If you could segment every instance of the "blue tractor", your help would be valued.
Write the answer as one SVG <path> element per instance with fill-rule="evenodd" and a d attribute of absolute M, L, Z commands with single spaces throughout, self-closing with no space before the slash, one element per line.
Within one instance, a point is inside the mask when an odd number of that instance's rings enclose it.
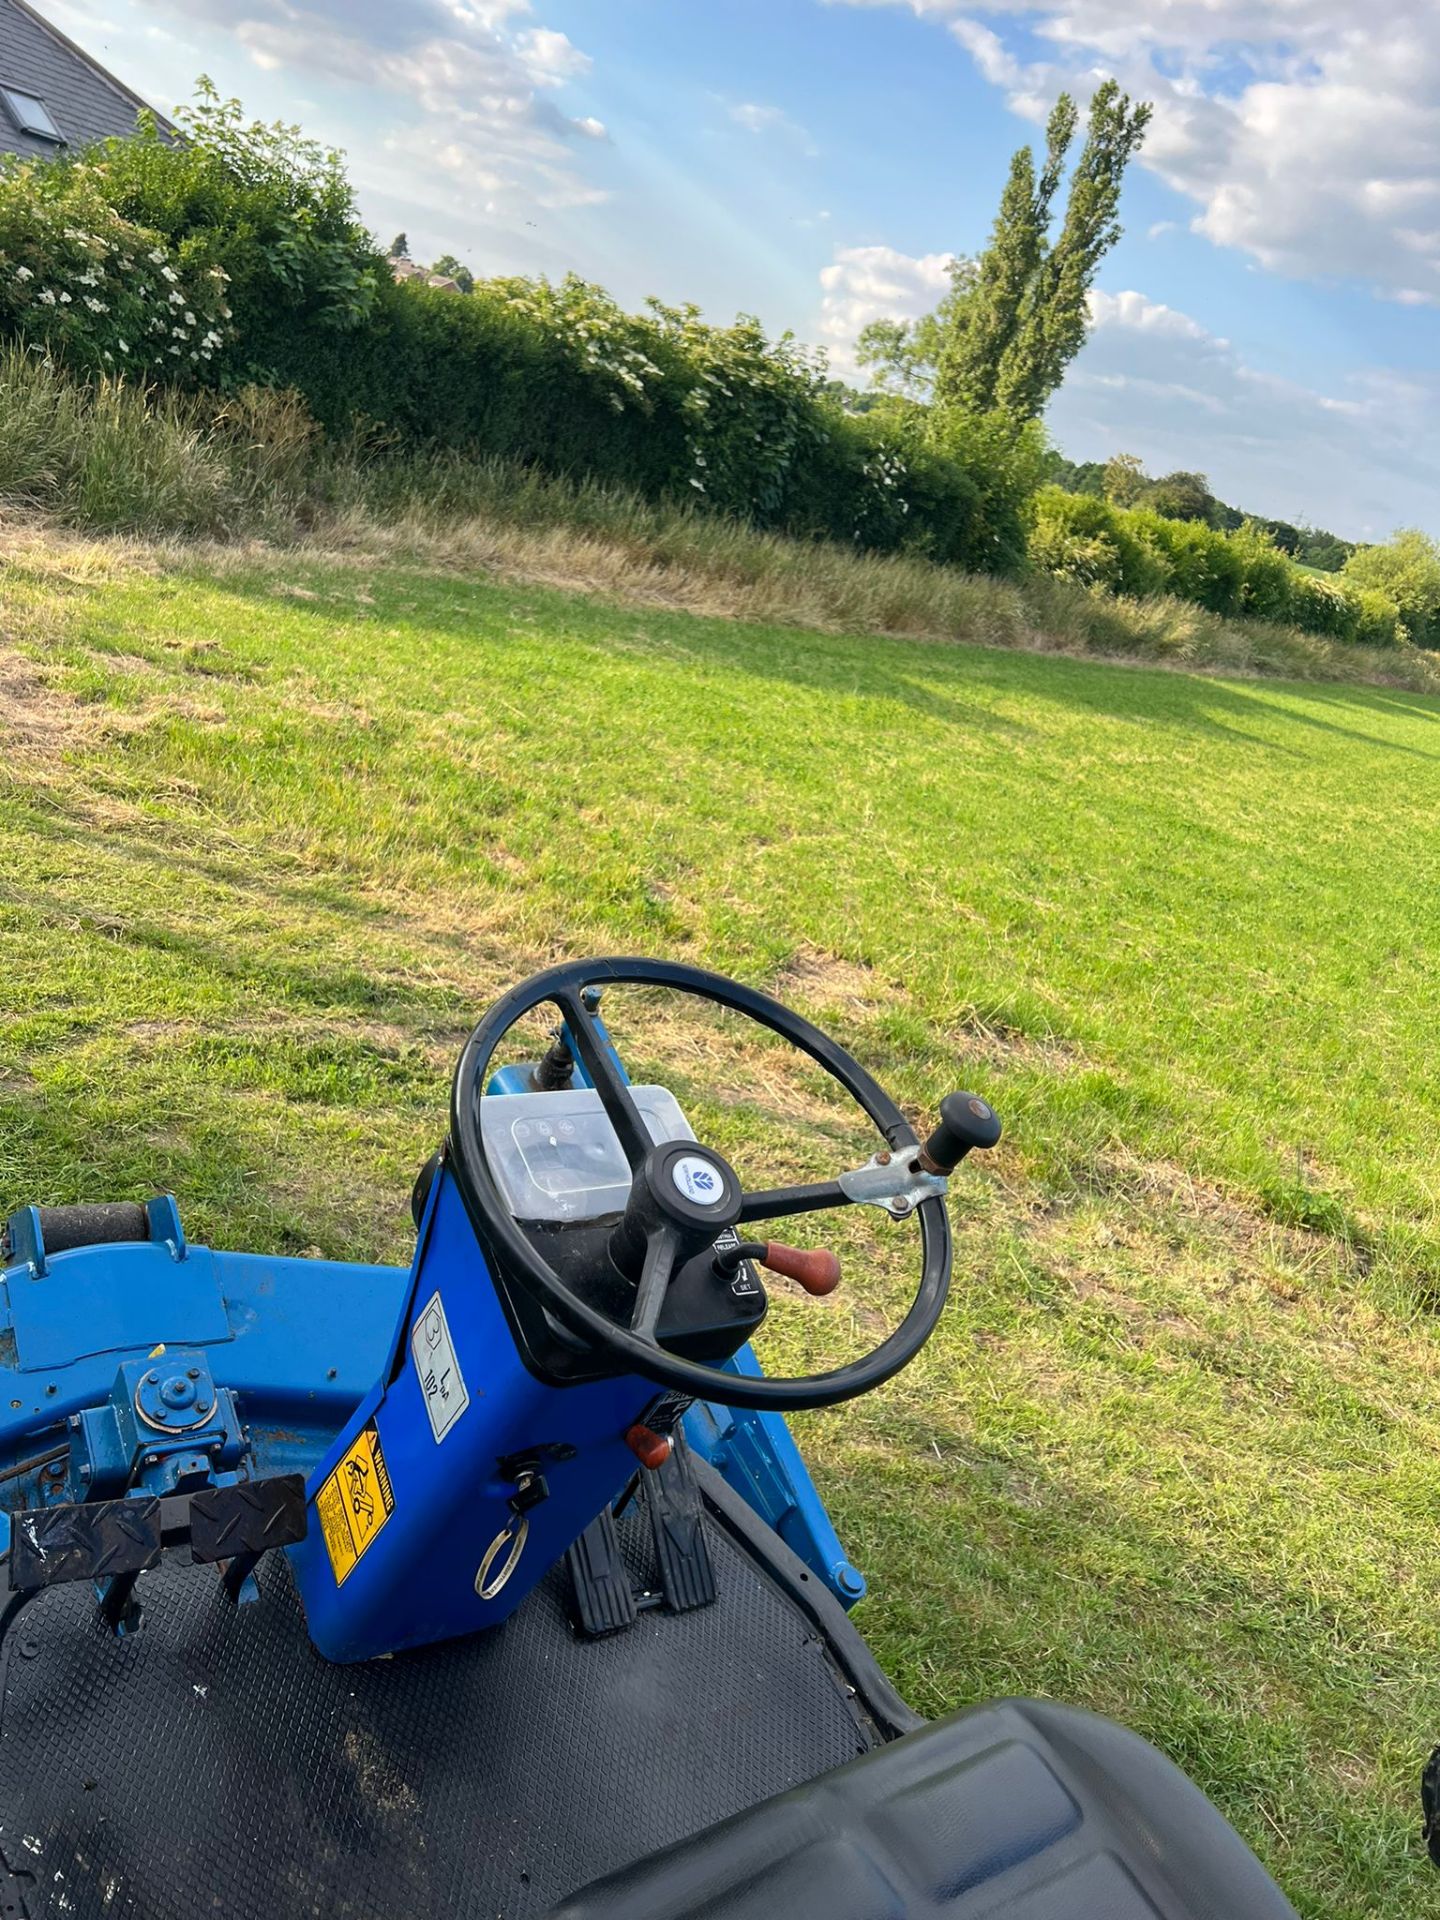
<path fill-rule="evenodd" d="M 590 1920 L 1293 1920 L 1292 1909 L 1220 1814 L 1163 1756 L 1122 1728 L 1054 1703 L 1000 1700 L 925 1724 L 888 1685 L 846 1613 L 863 1589 L 820 1505 L 783 1416 L 863 1395 L 913 1360 L 937 1326 L 952 1278 L 946 1185 L 967 1153 L 996 1143 L 1001 1124 L 983 1099 L 954 1093 L 923 1144 L 889 1094 L 834 1040 L 772 998 L 700 969 L 646 960 L 597 960 L 552 968 L 506 994 L 474 1029 L 454 1076 L 448 1138 L 416 1183 L 416 1251 L 408 1269 L 226 1252 L 187 1245 L 174 1201 L 16 1210 L 8 1219 L 0 1326 L 0 1915 L 111 1920 L 449 1917 Z M 825 1181 L 747 1192 L 726 1160 L 696 1138 L 670 1089 L 631 1082 L 605 1028 L 601 993 L 624 985 L 671 988 L 759 1023 L 833 1078 L 876 1130 L 871 1157 Z M 833 1255 L 756 1237 L 762 1225 L 857 1205 L 918 1226 L 919 1281 L 904 1319 L 862 1359 L 807 1378 L 764 1375 L 749 1351 L 777 1278 L 824 1294 L 839 1278 Z M 537 1013 L 554 1022 L 550 1049 L 531 1063 L 502 1058 L 512 1028 Z"/>

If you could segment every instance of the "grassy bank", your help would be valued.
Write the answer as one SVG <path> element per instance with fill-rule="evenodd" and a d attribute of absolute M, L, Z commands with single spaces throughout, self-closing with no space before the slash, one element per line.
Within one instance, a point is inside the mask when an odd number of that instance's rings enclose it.
<path fill-rule="evenodd" d="M 59 525 L 90 531 L 224 541 L 260 540 L 283 548 L 385 550 L 395 561 L 501 570 L 526 580 L 598 590 L 633 603 L 857 634 L 885 634 L 1157 662 L 1203 669 L 1440 691 L 1440 659 L 1420 650 L 1354 646 L 1258 621 L 1227 620 L 1172 597 L 1120 598 L 1044 574 L 1015 583 L 902 556 L 880 556 L 761 532 L 723 517 L 646 503 L 634 495 L 450 454 L 406 455 L 382 440 L 322 440 L 302 408 L 285 397 L 252 392 L 223 404 L 108 385 L 92 393 L 75 387 L 29 355 L 0 352 L 0 511 L 43 512 Z"/>
<path fill-rule="evenodd" d="M 830 1025 L 918 1113 L 958 1080 L 994 1098 L 1009 1126 L 1001 1153 L 957 1182 L 957 1290 L 940 1335 L 910 1374 L 849 1410 L 800 1422 L 800 1436 L 872 1594 L 861 1622 L 885 1665 L 924 1711 L 1003 1691 L 1052 1692 L 1118 1715 L 1167 1747 L 1243 1827 L 1309 1920 L 1408 1920 L 1440 1905 L 1415 1827 L 1415 1772 L 1440 1728 L 1440 1551 L 1433 1496 L 1440 1417 L 1440 1235 L 1435 786 L 1440 702 L 1408 691 L 1226 679 L 694 616 L 467 573 L 475 530 L 432 534 L 450 565 L 419 565 L 420 535 L 402 528 L 384 554 L 224 549 L 207 556 L 12 539 L 0 577 L 0 1195 L 5 1203 L 178 1192 L 197 1241 L 403 1259 L 409 1180 L 443 1125 L 449 1071 L 466 1027 L 497 989 L 562 952 L 641 950 L 694 958 L 782 992 Z M 635 1044 L 735 1158 L 793 1124 L 796 1160 L 826 1158 L 810 1084 L 639 1021 Z M 828 1361 L 872 1334 L 898 1304 L 894 1246 L 867 1221 L 849 1224 L 847 1285 L 830 1306 L 780 1304 L 768 1336 L 784 1361 Z M 546 530 L 513 506 L 488 537 L 515 571 L 544 572 Z M 700 570 L 635 588 L 631 600 L 715 589 Z"/>

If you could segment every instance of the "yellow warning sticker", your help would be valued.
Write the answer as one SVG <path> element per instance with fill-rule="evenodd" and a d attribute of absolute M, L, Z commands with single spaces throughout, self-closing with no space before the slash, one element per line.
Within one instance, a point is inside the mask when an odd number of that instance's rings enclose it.
<path fill-rule="evenodd" d="M 337 1585 L 341 1586 L 394 1511 L 393 1492 L 376 1425 L 372 1421 L 356 1436 L 339 1463 L 323 1483 L 315 1504 Z"/>

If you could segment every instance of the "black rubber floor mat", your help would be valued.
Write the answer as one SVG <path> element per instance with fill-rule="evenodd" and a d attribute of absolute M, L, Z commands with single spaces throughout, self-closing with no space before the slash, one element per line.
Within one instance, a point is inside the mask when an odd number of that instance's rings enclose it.
<path fill-rule="evenodd" d="M 39 1920 L 188 1920 L 212 1912 L 239 1920 L 395 1920 L 404 1915 L 527 1920 L 583 1883 L 847 1760 L 876 1741 L 810 1624 L 734 1544 L 713 1538 L 718 1603 L 690 1613 L 646 1612 L 625 1633 L 581 1642 L 568 1625 L 557 1571 L 501 1630 L 468 1641 L 357 1667 L 329 1667 L 310 1648 L 282 1555 L 261 1561 L 262 1603 L 237 1609 L 222 1600 L 214 1570 L 170 1560 L 141 1579 L 146 1622 L 135 1637 L 118 1641 L 96 1624 L 87 1587 L 53 1587 L 26 1605 L 6 1637 L 0 1722 L 0 1850 Z M 623 1520 L 626 1554 L 640 1561 L 650 1550 L 642 1517 Z"/>

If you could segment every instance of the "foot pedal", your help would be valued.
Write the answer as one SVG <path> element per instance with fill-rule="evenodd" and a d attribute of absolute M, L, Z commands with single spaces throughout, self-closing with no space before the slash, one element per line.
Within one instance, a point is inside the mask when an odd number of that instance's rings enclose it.
<path fill-rule="evenodd" d="M 583 1637 L 592 1638 L 614 1633 L 632 1625 L 637 1617 L 638 1607 L 623 1558 L 612 1510 L 607 1506 L 566 1553 L 566 1565 L 572 1582 L 578 1626 Z"/>
<path fill-rule="evenodd" d="M 688 1611 L 714 1603 L 718 1593 L 706 1536 L 703 1501 L 693 1473 L 684 1433 L 676 1427 L 671 1454 L 662 1465 L 640 1476 L 650 1523 L 666 1609 L 677 1612 Z"/>
<path fill-rule="evenodd" d="M 149 1570 L 159 1564 L 163 1547 L 161 1499 L 150 1497 L 64 1505 L 18 1512 L 12 1516 L 9 1583 L 14 1592 L 34 1592 L 56 1583 L 109 1579 Z"/>
<path fill-rule="evenodd" d="M 298 1474 L 278 1476 L 198 1491 L 189 1497 L 190 1549 L 194 1562 L 209 1563 L 241 1556 L 256 1558 L 267 1550 L 300 1542 L 307 1536 L 307 1514 L 304 1478 Z"/>

